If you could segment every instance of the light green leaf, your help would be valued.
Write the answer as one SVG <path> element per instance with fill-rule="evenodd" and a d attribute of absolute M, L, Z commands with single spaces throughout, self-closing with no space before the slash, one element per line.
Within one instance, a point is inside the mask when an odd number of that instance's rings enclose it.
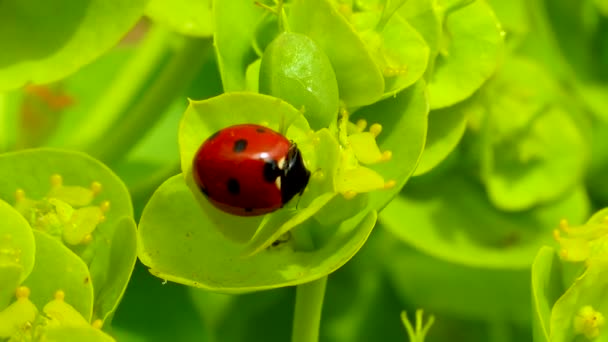
<path fill-rule="evenodd" d="M 428 79 L 429 100 L 432 109 L 449 106 L 459 102 L 470 96 L 494 73 L 503 49 L 503 37 L 500 25 L 491 8 L 485 1 L 476 1 L 447 15 L 444 19 L 444 28 L 440 43 L 439 53 L 434 62 L 433 72 Z"/>
<path fill-rule="evenodd" d="M 556 228 L 561 219 L 566 219 L 574 224 L 582 223 L 588 214 L 589 204 L 584 190 L 580 188 L 568 194 L 554 203 L 516 214 L 502 212 L 491 205 L 487 199 L 484 191 L 476 184 L 456 172 L 448 170 L 444 175 L 429 174 L 415 179 L 420 182 L 409 184 L 404 190 L 402 196 L 398 196 L 382 211 L 381 220 L 384 226 L 398 238 L 424 252 L 441 259 L 470 266 L 512 269 L 528 268 L 539 246 L 552 240 L 552 230 Z"/>
<path fill-rule="evenodd" d="M 142 16 L 147 0 L 138 0 L 126 2 L 118 0 L 96 0 L 77 2 L 64 0 L 51 2 L 43 2 L 31 1 L 3 1 L 0 5 L 0 45 L 5 50 L 0 57 L 0 90 L 16 88 L 28 82 L 39 83 L 47 83 L 67 76 L 93 60 L 112 47 L 129 31 Z M 62 15 L 48 15 L 54 13 Z"/>
<path fill-rule="evenodd" d="M 457 146 L 465 132 L 467 120 L 466 103 L 431 111 L 429 114 L 428 127 L 428 132 L 424 149 L 418 165 L 414 174 L 416 176 L 426 173 L 435 167 L 445 159 Z"/>
<path fill-rule="evenodd" d="M 0 225 L 0 266 L 5 266 L 12 268 L 16 265 L 20 266 L 20 274 L 18 277 L 18 284 L 24 280 L 32 270 L 34 266 L 35 254 L 35 248 L 34 237 L 30 226 L 20 213 L 3 200 L 0 200 L 0 217 L 2 218 Z M 6 293 L 0 294 L 0 306 L 4 303 Z M 8 290 L 11 293 L 10 298 L 14 292 L 15 288 Z M 15 270 L 7 270 L 7 272 L 13 273 Z"/>
<path fill-rule="evenodd" d="M 85 320 L 90 322 L 93 308 L 93 288 L 90 275 L 86 265 L 80 258 L 56 239 L 42 232 L 35 230 L 34 234 L 36 243 L 36 260 L 33 271 L 22 285 L 29 287 L 31 291 L 30 299 L 37 307 L 41 308 L 52 299 L 57 291 L 64 291 L 65 299 L 83 316 Z"/>
<path fill-rule="evenodd" d="M 15 297 L 15 292 L 21 282 L 21 276 L 24 272 L 23 273 L 23 268 L 20 264 L 14 263 L 2 263 L 0 266 L 0 284 L 2 284 L 2 287 L 0 287 L 0 311 L 4 310 Z"/>
<path fill-rule="evenodd" d="M 235 1 L 213 1 L 213 7 L 215 24 L 214 33 L 214 46 L 216 51 L 218 64 L 225 92 L 236 91 L 241 91 L 246 89 L 246 70 L 249 64 L 253 62 L 257 57 L 251 44 L 254 38 L 254 28 L 263 15 L 265 10 L 255 5 L 254 1 L 240 0 Z M 238 20 L 235 20 L 235 16 L 238 12 Z"/>
<path fill-rule="evenodd" d="M 153 0 L 148 3 L 145 13 L 149 17 L 155 22 L 164 25 L 177 32 L 185 35 L 203 37 L 211 36 L 214 31 L 212 1 L 208 0 L 201 1 L 183 0 L 169 2 L 161 0 Z"/>
<path fill-rule="evenodd" d="M 376 212 L 362 213 L 341 223 L 328 240 L 313 251 L 302 252 L 294 250 L 292 239 L 264 250 L 251 257 L 243 257 L 243 245 L 227 239 L 216 229 L 192 196 L 181 175 L 170 179 L 157 190 L 144 210 L 138 232 L 140 260 L 150 268 L 150 272 L 160 278 L 192 286 L 228 293 L 242 293 L 305 283 L 319 278 L 328 274 L 340 267 L 360 249 L 375 224 Z M 309 220 L 307 224 L 298 226 L 301 229 L 328 231 Z"/>
<path fill-rule="evenodd" d="M 380 123 L 384 129 L 377 138 L 378 145 L 382 151 L 388 150 L 392 151 L 392 159 L 369 167 L 381 175 L 387 180 L 393 180 L 397 183 L 393 189 L 370 192 L 370 204 L 375 210 L 379 210 L 387 204 L 390 200 L 403 186 L 414 171 L 422 153 L 427 133 L 428 107 L 424 82 L 419 82 L 393 97 L 389 98 L 370 106 L 365 107 L 353 114 L 354 123 L 359 119 L 364 119 L 371 123 Z"/>
<path fill-rule="evenodd" d="M 328 0 L 296 0 L 291 6 L 289 18 L 289 24 L 291 29 L 296 32 L 305 34 L 317 43 L 325 53 L 331 62 L 337 78 L 340 97 L 349 107 L 361 106 L 373 103 L 381 97 L 384 91 L 384 80 L 380 70 L 369 53 L 365 45 L 353 28 L 340 13 L 336 11 Z"/>
<path fill-rule="evenodd" d="M 533 330 L 534 342 L 546 342 L 553 341 L 550 339 L 551 333 L 550 329 L 551 309 L 563 292 L 561 277 L 561 266 L 553 248 L 543 246 L 539 251 L 532 265 L 532 280 Z"/>
<path fill-rule="evenodd" d="M 91 327 L 61 326 L 56 327 L 48 328 L 45 332 L 44 337 L 44 341 L 49 342 L 75 342 L 79 341 L 96 342 L 116 342 L 112 337 L 98 329 Z"/>

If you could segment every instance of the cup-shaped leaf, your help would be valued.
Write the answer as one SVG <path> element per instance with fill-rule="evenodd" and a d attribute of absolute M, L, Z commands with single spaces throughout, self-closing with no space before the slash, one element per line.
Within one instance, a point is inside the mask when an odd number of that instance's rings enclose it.
<path fill-rule="evenodd" d="M 16 88 L 28 82 L 39 83 L 46 83 L 60 79 L 92 61 L 104 52 L 114 46 L 140 18 L 144 11 L 147 0 L 137 0 L 126 3 L 118 0 L 95 0 L 83 2 L 61 1 L 40 3 L 35 1 L 3 2 L 0 6 L 0 45 L 6 49 L 0 57 L 0 89 Z M 61 15 L 49 15 L 49 13 L 61 13 Z"/>
<path fill-rule="evenodd" d="M 561 277 L 561 266 L 553 248 L 543 246 L 539 251 L 532 265 L 532 288 L 533 322 L 533 334 L 535 342 L 547 342 L 551 341 L 550 329 L 551 311 L 554 304 L 563 292 Z"/>
<path fill-rule="evenodd" d="M 11 265 L 18 265 L 21 271 L 18 280 L 20 284 L 29 274 L 34 266 L 35 254 L 35 246 L 33 233 L 28 223 L 21 214 L 6 202 L 0 199 L 0 215 L 1 219 L 0 228 L 0 266 Z M 8 290 L 10 293 L 9 298 L 13 296 L 16 287 Z M 5 300 L 4 292 L 0 298 L 0 305 Z"/>
<path fill-rule="evenodd" d="M 30 300 L 39 308 L 43 308 L 54 296 L 57 291 L 64 291 L 66 299 L 84 318 L 87 322 L 91 321 L 93 309 L 93 286 L 87 266 L 78 256 L 56 239 L 42 232 L 34 230 L 36 245 L 36 261 L 32 272 L 23 284 L 31 290 Z"/>
<path fill-rule="evenodd" d="M 179 132 L 179 140 L 182 170 L 186 181 L 203 210 L 207 212 L 212 220 L 225 235 L 236 241 L 244 242 L 249 240 L 255 232 L 261 221 L 261 217 L 240 217 L 222 212 L 213 207 L 201 192 L 192 175 L 192 166 L 195 155 L 202 143 L 214 133 L 226 127 L 238 124 L 249 123 L 264 125 L 282 133 L 289 139 L 294 141 L 301 147 L 305 163 L 310 170 L 315 170 L 315 160 L 313 155 L 306 150 L 304 142 L 310 139 L 310 129 L 302 114 L 286 102 L 270 96 L 251 93 L 227 93 L 210 99 L 201 101 L 192 101 L 182 119 Z"/>
<path fill-rule="evenodd" d="M 40 217 L 46 219 L 46 229 L 65 229 L 64 233 L 69 232 L 70 236 L 77 234 L 72 228 L 90 230 L 91 211 L 85 208 L 101 208 L 103 219 L 96 217 L 97 223 L 87 237 L 78 244 L 69 246 L 83 260 L 90 270 L 90 277 L 87 281 L 93 284 L 96 299 L 95 318 L 105 320 L 115 308 L 127 285 L 136 258 L 135 239 L 135 223 L 132 217 L 133 211 L 129 193 L 122 181 L 106 166 L 85 154 L 51 149 L 34 149 L 0 155 L 0 198 L 14 203 L 16 190 L 21 189 L 21 201 L 17 197 L 16 206 L 22 209 L 26 219 L 31 220 Z M 41 209 L 49 210 L 45 216 L 40 216 Z M 40 207 L 27 206 L 33 202 Z M 86 207 L 79 206 L 90 201 Z M 56 238 L 61 237 L 60 231 Z"/>
<path fill-rule="evenodd" d="M 576 224 L 584 221 L 589 209 L 589 202 L 582 187 L 551 204 L 515 214 L 509 214 L 496 208 L 488 201 L 485 193 L 479 185 L 449 169 L 443 174 L 432 173 L 416 178 L 420 182 L 408 184 L 401 196 L 397 197 L 383 210 L 381 218 L 384 226 L 402 240 L 425 252 L 438 258 L 471 266 L 515 269 L 529 267 L 539 246 L 551 240 L 551 232 L 563 218 Z"/>
<path fill-rule="evenodd" d="M 562 93 L 553 79 L 539 66 L 525 59 L 511 57 L 503 66 L 494 79 L 483 90 L 483 101 L 488 105 L 480 105 L 486 108 L 485 124 L 482 128 L 480 140 L 484 150 L 489 151 L 482 154 L 482 177 L 487 188 L 489 197 L 495 205 L 506 210 L 522 210 L 541 203 L 547 203 L 567 192 L 582 181 L 588 157 L 589 149 L 584 127 L 581 123 L 582 114 L 560 99 Z"/>
<path fill-rule="evenodd" d="M 378 210 L 385 206 L 390 200 L 403 186 L 414 171 L 422 153 L 427 133 L 428 105 L 424 82 L 418 82 L 417 84 L 401 92 L 394 97 L 388 98 L 370 106 L 365 107 L 353 114 L 353 121 L 363 119 L 371 123 L 379 123 L 382 127 L 382 131 L 376 139 L 381 150 L 391 150 L 393 159 L 369 166 L 377 172 L 386 179 L 395 181 L 395 188 L 370 193 L 370 204 L 373 209 Z"/>
<path fill-rule="evenodd" d="M 44 335 L 44 340 L 50 342 L 75 342 L 79 341 L 98 342 L 116 342 L 112 337 L 100 330 L 93 327 L 81 326 L 58 326 L 46 329 Z"/>
<path fill-rule="evenodd" d="M 491 8 L 485 1 L 475 1 L 470 4 L 451 13 L 440 13 L 444 26 L 444 30 L 441 36 L 439 50 L 435 60 L 430 62 L 432 73 L 428 78 L 429 84 L 429 100 L 432 109 L 449 106 L 461 101 L 472 95 L 495 71 L 504 45 L 502 32 L 500 25 Z"/>
<path fill-rule="evenodd" d="M 268 94 L 285 100 L 296 108 L 301 109 L 313 129 L 320 129 L 327 126 L 337 118 L 339 101 L 338 86 L 332 66 L 328 58 L 313 40 L 304 35 L 290 32 L 284 32 L 268 45 L 261 60 L 259 84 L 260 93 Z"/>
<path fill-rule="evenodd" d="M 252 45 L 254 38 L 254 28 L 265 13 L 261 7 L 256 6 L 254 2 L 248 1 L 213 1 L 214 23 L 214 46 L 216 51 L 218 64 L 224 89 L 225 92 L 236 91 L 241 91 L 246 89 L 246 72 L 247 66 L 257 58 Z M 235 20 L 235 16 L 238 12 L 238 20 Z"/>
<path fill-rule="evenodd" d="M 327 242 L 313 251 L 294 251 L 293 238 L 265 249 L 250 257 L 243 255 L 243 245 L 225 238 L 214 226 L 216 224 L 207 217 L 184 182 L 182 174 L 166 181 L 154 194 L 144 210 L 138 231 L 139 245 L 139 257 L 155 276 L 191 286 L 205 288 L 221 292 L 238 293 L 281 287 L 305 283 L 329 274 L 339 268 L 359 250 L 374 226 L 376 218 L 375 212 L 363 212 L 341 223 Z M 323 229 L 313 220 L 309 220 L 296 228 L 305 230 Z"/>
<path fill-rule="evenodd" d="M 149 2 L 144 13 L 155 22 L 164 25 L 177 32 L 185 35 L 203 37 L 207 37 L 213 35 L 213 13 L 211 0 L 200 1 L 184 0 L 167 2 L 165 1 L 153 0 Z"/>
<path fill-rule="evenodd" d="M 384 91 L 384 79 L 381 71 L 368 51 L 364 43 L 351 25 L 333 6 L 328 0 L 295 0 L 290 8 L 289 21 L 290 28 L 295 32 L 305 34 L 318 44 L 330 60 L 337 78 L 340 97 L 348 107 L 362 106 L 373 103 L 380 99 Z"/>
<path fill-rule="evenodd" d="M 436 110 L 432 110 L 429 114 L 428 125 L 428 131 L 424 148 L 420 161 L 415 171 L 414 176 L 421 175 L 428 172 L 444 160 L 457 146 L 464 134 L 466 128 L 467 118 L 467 113 L 466 102 L 464 102 L 453 106 Z"/>

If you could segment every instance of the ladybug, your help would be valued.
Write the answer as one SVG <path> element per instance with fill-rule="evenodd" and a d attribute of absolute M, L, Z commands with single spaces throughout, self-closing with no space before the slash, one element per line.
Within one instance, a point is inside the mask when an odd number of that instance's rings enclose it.
<path fill-rule="evenodd" d="M 279 133 L 263 126 L 252 124 L 242 124 L 225 128 L 215 133 L 202 144 L 195 155 L 193 162 L 193 177 L 200 190 L 215 207 L 228 213 L 240 216 L 252 216 L 266 214 L 281 208 L 297 194 L 302 194 L 308 183 L 311 172 L 306 168 L 300 151 L 295 144 Z"/>

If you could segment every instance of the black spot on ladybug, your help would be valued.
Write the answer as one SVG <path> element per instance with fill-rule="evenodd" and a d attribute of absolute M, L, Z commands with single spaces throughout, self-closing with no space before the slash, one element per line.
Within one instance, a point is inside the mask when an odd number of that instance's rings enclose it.
<path fill-rule="evenodd" d="M 253 211 L 253 208 L 246 208 L 244 209 L 246 213 L 247 211 L 249 213 Z"/>
<path fill-rule="evenodd" d="M 247 140 L 243 139 L 240 139 L 234 142 L 233 151 L 238 153 L 244 151 L 247 147 Z"/>
<path fill-rule="evenodd" d="M 199 186 L 200 191 L 206 196 L 208 197 L 209 195 L 207 189 L 201 186 Z"/>
<path fill-rule="evenodd" d="M 266 182 L 273 183 L 275 182 L 276 178 L 280 176 L 282 171 L 278 166 L 277 162 L 276 161 L 271 159 L 266 159 L 268 160 L 265 160 L 263 172 L 264 178 Z"/>
<path fill-rule="evenodd" d="M 216 132 L 208 138 L 208 140 L 212 140 L 216 138 L 220 133 L 222 131 L 218 131 Z"/>
<path fill-rule="evenodd" d="M 233 178 L 230 178 L 227 183 L 227 188 L 230 194 L 231 193 L 233 195 L 238 195 L 240 192 L 240 186 L 239 181 Z"/>
<path fill-rule="evenodd" d="M 256 132 L 259 133 L 266 133 L 266 130 L 262 128 L 256 128 Z"/>

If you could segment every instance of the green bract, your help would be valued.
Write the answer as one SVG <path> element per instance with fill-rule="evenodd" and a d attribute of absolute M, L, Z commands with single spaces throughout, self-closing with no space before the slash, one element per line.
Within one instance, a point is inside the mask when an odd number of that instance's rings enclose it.
<path fill-rule="evenodd" d="M 606 232 L 608 232 L 608 209 L 603 209 L 591 217 L 586 224 L 578 226 L 571 226 L 564 220 L 560 225 L 560 230 L 555 232 L 555 236 L 560 245 L 559 255 L 561 262 L 552 248 L 544 247 L 540 250 L 534 262 L 532 270 L 533 310 L 534 314 L 534 341 L 573 341 L 584 337 L 589 340 L 605 341 L 606 337 L 604 313 L 608 310 L 608 303 L 604 295 L 608 287 L 607 276 L 607 267 Z"/>
<path fill-rule="evenodd" d="M 349 108 L 373 103 L 381 98 L 385 88 L 382 72 L 368 51 L 364 43 L 344 17 L 334 9 L 329 0 L 296 0 L 291 4 L 289 16 L 289 26 L 295 32 L 305 34 L 318 44 L 325 53 L 331 62 L 337 78 L 340 97 Z"/>
<path fill-rule="evenodd" d="M 211 0 L 201 1 L 184 0 L 168 2 L 160 0 L 153 0 L 148 2 L 146 9 L 146 15 L 156 22 L 163 24 L 175 31 L 185 35 L 206 37 L 213 35 L 213 13 Z"/>
<path fill-rule="evenodd" d="M 302 111 L 304 115 L 314 129 L 319 129 L 327 126 L 337 118 L 339 97 L 336 77 L 328 58 L 311 39 L 304 35 L 288 32 L 284 32 L 268 45 L 261 60 L 259 82 L 259 89 L 260 93 L 268 94 L 283 99 Z"/>
<path fill-rule="evenodd" d="M 127 3 L 120 1 L 93 0 L 84 2 L 58 1 L 51 3 L 43 3 L 32 1 L 19 1 L 1 2 L 0 7 L 0 45 L 5 50 L 0 57 L 0 90 L 16 88 L 28 82 L 46 83 L 60 79 L 89 63 L 117 43 L 142 15 L 146 2 L 142 0 L 131 1 Z M 49 15 L 49 13 L 61 13 L 61 15 Z"/>
<path fill-rule="evenodd" d="M 84 154 L 48 149 L 36 149 L 0 155 L 0 198 L 13 204 L 30 223 L 45 244 L 36 246 L 37 250 L 53 243 L 66 245 L 65 250 L 75 256 L 87 275 L 78 276 L 78 284 L 94 288 L 96 292 L 83 302 L 69 302 L 76 307 L 80 306 L 88 308 L 81 312 L 88 320 L 93 309 L 93 319 L 106 320 L 114 311 L 125 289 L 134 265 L 136 255 L 135 240 L 135 224 L 132 217 L 132 207 L 129 195 L 123 183 L 105 166 Z M 65 274 L 51 262 L 57 247 L 53 247 L 41 261 L 49 263 L 37 272 L 43 277 L 57 278 L 54 273 Z M 37 287 L 48 282 L 43 280 L 33 283 L 26 282 L 33 290 L 33 298 L 40 295 L 36 293 Z M 46 295 L 61 288 L 48 288 Z M 41 297 L 39 304 L 49 298 Z M 69 299 L 68 289 L 64 289 Z"/>

